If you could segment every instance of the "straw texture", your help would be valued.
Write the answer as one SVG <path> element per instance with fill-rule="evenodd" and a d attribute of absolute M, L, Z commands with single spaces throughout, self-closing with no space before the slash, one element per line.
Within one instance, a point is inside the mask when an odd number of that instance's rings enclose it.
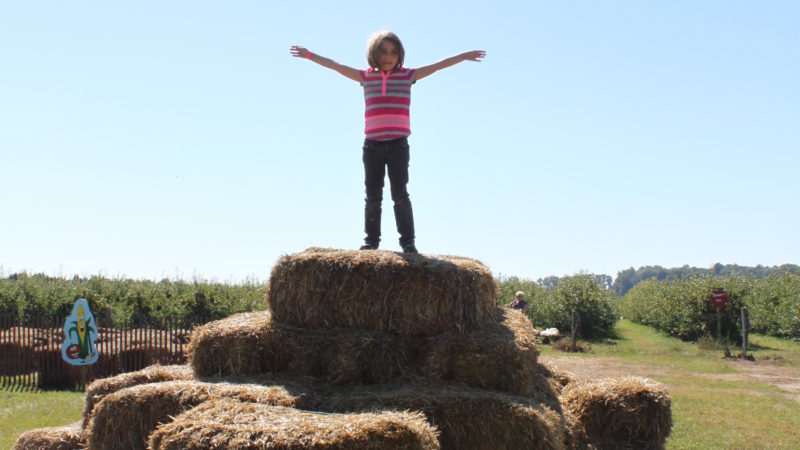
<path fill-rule="evenodd" d="M 569 450 L 598 450 L 598 447 L 594 444 L 590 442 L 583 424 L 569 411 L 564 411 L 565 431 L 565 448 Z M 615 450 L 615 448 L 613 447 L 607 450 Z"/>
<path fill-rule="evenodd" d="M 574 383 L 577 378 L 573 373 L 562 369 L 551 362 L 543 362 L 540 360 L 537 364 L 532 383 L 533 389 L 539 391 L 546 389 L 560 397 L 564 388 L 571 383 Z"/>
<path fill-rule="evenodd" d="M 480 329 L 464 334 L 456 333 L 445 333 L 429 340 L 431 344 L 423 358 L 422 375 L 434 381 L 453 381 L 465 383 L 471 386 L 526 396 L 534 395 L 535 387 L 531 382 L 537 366 L 538 350 L 533 326 L 524 314 L 517 311 L 496 309 L 492 321 L 485 322 Z"/>
<path fill-rule="evenodd" d="M 171 423 L 160 426 L 150 437 L 149 444 L 151 450 L 198 450 L 215 449 L 238 450 L 274 449 L 278 450 L 323 449 L 439 449 L 435 428 L 429 425 L 420 413 L 392 412 L 354 414 L 331 414 L 303 411 L 292 408 L 249 403 L 227 398 L 220 398 L 208 401 L 180 415 Z"/>
<path fill-rule="evenodd" d="M 306 328 L 352 327 L 364 330 L 388 331 L 404 336 L 432 336 L 447 332 L 465 332 L 478 327 L 481 322 L 490 319 L 494 307 L 498 289 L 489 269 L 477 260 L 450 256 L 431 256 L 380 251 L 356 251 L 316 248 L 310 248 L 301 253 L 283 256 L 272 269 L 269 284 L 268 305 L 277 320 L 286 324 Z"/>
<path fill-rule="evenodd" d="M 306 394 L 284 386 L 267 386 L 252 384 L 213 383 L 194 381 L 169 381 L 135 386 L 120 390 L 105 397 L 96 405 L 87 429 L 87 448 L 91 450 L 144 450 L 150 433 L 160 424 L 169 422 L 175 416 L 210 399 L 222 397 L 228 397 L 252 402 L 293 407 L 305 405 L 309 400 Z"/>
<path fill-rule="evenodd" d="M 540 402 L 526 398 L 455 384 L 430 384 L 399 383 L 380 386 L 362 386 L 337 393 L 332 392 L 322 406 L 322 410 L 343 413 L 392 410 L 397 411 L 418 411 L 423 413 L 431 424 L 437 427 L 440 433 L 439 439 L 442 449 L 564 449 L 564 426 L 561 414 Z"/>
<path fill-rule="evenodd" d="M 92 411 L 97 403 L 107 395 L 125 388 L 137 385 L 166 381 L 181 380 L 190 380 L 194 378 L 194 374 L 190 366 L 186 365 L 172 365 L 162 366 L 157 364 L 135 372 L 125 373 L 103 379 L 93 381 L 86 389 L 82 425 L 84 428 L 88 425 Z"/>
<path fill-rule="evenodd" d="M 85 438 L 80 421 L 66 426 L 37 429 L 28 431 L 19 436 L 11 450 L 76 450 L 84 448 Z"/>
<path fill-rule="evenodd" d="M 458 381 L 474 386 L 521 395 L 530 395 L 534 389 L 531 382 L 538 354 L 534 332 L 529 320 L 519 312 L 498 309 L 481 327 L 467 333 L 445 333 L 431 338 L 405 337 L 393 333 L 342 328 L 324 329 L 304 329 L 278 323 L 269 311 L 239 314 L 195 328 L 187 352 L 190 364 L 199 376 L 252 374 L 267 372 L 281 372 L 318 377 L 332 384 L 356 383 L 379 384 L 400 377 L 419 376 L 438 381 Z"/>
<path fill-rule="evenodd" d="M 196 328 L 187 350 L 187 356 L 196 373 L 203 376 L 253 374 L 268 372 L 279 372 L 320 377 L 331 383 L 362 382 L 370 383 L 379 382 L 406 373 L 415 363 L 422 341 L 414 338 L 402 338 L 391 333 L 340 328 L 308 330 L 278 323 L 268 311 L 240 314 Z"/>
<path fill-rule="evenodd" d="M 620 378 L 597 380 L 578 383 L 571 383 L 565 387 L 562 396 L 562 404 L 565 411 L 572 415 L 585 431 L 587 440 L 601 448 L 644 449 L 642 448 L 662 449 L 672 428 L 671 401 L 663 385 L 642 377 L 625 377 Z"/>

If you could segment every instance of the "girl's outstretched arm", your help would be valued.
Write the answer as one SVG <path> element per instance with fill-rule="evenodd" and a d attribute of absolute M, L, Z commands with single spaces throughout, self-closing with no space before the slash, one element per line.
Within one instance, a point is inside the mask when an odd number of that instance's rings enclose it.
<path fill-rule="evenodd" d="M 336 62 L 330 59 L 317 54 L 314 54 L 304 47 L 295 45 L 290 47 L 290 52 L 294 57 L 311 59 L 310 60 L 327 68 L 334 70 L 347 78 L 360 83 L 361 81 L 359 71 L 356 69 Z"/>
<path fill-rule="evenodd" d="M 467 60 L 471 61 L 480 62 L 485 56 L 487 52 L 480 50 L 474 50 L 450 57 L 429 65 L 420 67 L 416 69 L 415 80 L 419 80 L 432 74 L 437 71 Z"/>

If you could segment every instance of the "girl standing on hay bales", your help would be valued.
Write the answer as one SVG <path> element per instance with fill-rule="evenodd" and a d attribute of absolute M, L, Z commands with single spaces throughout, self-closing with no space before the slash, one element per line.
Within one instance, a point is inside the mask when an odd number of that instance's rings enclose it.
<path fill-rule="evenodd" d="M 464 61 L 480 61 L 485 55 L 484 51 L 475 50 L 455 55 L 432 64 L 413 69 L 403 68 L 405 52 L 400 39 L 391 31 L 380 31 L 369 38 L 367 49 L 368 70 L 358 70 L 314 53 L 302 46 L 291 46 L 291 56 L 308 59 L 363 85 L 365 100 L 365 138 L 362 157 L 365 173 L 366 196 L 365 215 L 365 238 L 360 250 L 376 250 L 379 246 L 381 231 L 382 194 L 385 174 L 388 168 L 388 173 L 397 229 L 400 235 L 399 243 L 404 253 L 416 253 L 414 224 L 412 207 L 407 190 L 409 158 L 409 147 L 407 138 L 410 134 L 410 118 L 409 113 L 411 84 L 438 71 Z"/>

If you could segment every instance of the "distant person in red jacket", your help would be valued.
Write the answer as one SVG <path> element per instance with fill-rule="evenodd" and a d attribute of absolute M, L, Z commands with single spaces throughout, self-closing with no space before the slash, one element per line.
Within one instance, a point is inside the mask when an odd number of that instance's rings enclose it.
<path fill-rule="evenodd" d="M 515 293 L 515 299 L 509 304 L 509 308 L 513 309 L 518 310 L 526 314 L 527 314 L 528 310 L 528 303 L 524 299 L 524 294 L 521 290 Z"/>

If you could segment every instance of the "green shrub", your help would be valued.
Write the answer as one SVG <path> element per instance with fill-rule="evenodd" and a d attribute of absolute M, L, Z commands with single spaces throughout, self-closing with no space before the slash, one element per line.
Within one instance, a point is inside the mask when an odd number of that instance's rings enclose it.
<path fill-rule="evenodd" d="M 498 301 L 500 307 L 505 307 L 514 300 L 517 291 L 522 291 L 527 302 L 532 305 L 537 300 L 547 295 L 546 290 L 534 281 L 526 279 L 520 279 L 514 276 L 510 277 L 504 277 L 500 276 L 498 279 L 499 290 Z"/>
<path fill-rule="evenodd" d="M 574 310 L 580 315 L 579 336 L 585 339 L 594 339 L 606 336 L 618 318 L 618 313 L 614 301 L 616 297 L 612 290 L 603 288 L 596 283 L 594 275 L 583 274 L 561 278 L 555 290 L 549 291 L 549 295 L 533 308 L 532 315 L 534 322 L 544 327 L 557 327 L 564 335 L 570 331 Z"/>
<path fill-rule="evenodd" d="M 800 274 L 784 272 L 772 274 L 760 279 L 738 275 L 722 277 L 695 277 L 687 280 L 669 281 L 648 280 L 637 285 L 622 300 L 621 311 L 625 317 L 635 322 L 651 326 L 677 337 L 687 340 L 696 340 L 704 336 L 716 336 L 716 311 L 708 298 L 713 288 L 723 288 L 728 294 L 728 302 L 721 311 L 722 337 L 740 344 L 741 340 L 741 307 L 748 307 L 751 331 L 778 337 L 800 340 Z"/>
<path fill-rule="evenodd" d="M 751 292 L 746 296 L 745 300 L 748 307 L 751 326 L 751 331 L 778 337 L 794 339 L 800 341 L 800 274 L 794 273 L 781 273 L 771 275 L 755 283 Z"/>
<path fill-rule="evenodd" d="M 523 291 L 529 304 L 528 315 L 537 328 L 545 328 L 556 327 L 563 334 L 570 333 L 573 311 L 577 311 L 580 317 L 579 336 L 585 339 L 594 339 L 608 335 L 619 315 L 615 303 L 616 296 L 613 291 L 597 284 L 596 276 L 589 274 L 578 275 L 560 278 L 555 289 L 547 290 L 531 280 L 521 280 L 515 277 L 499 279 L 501 306 L 506 306 L 514 297 L 515 292 Z"/>

